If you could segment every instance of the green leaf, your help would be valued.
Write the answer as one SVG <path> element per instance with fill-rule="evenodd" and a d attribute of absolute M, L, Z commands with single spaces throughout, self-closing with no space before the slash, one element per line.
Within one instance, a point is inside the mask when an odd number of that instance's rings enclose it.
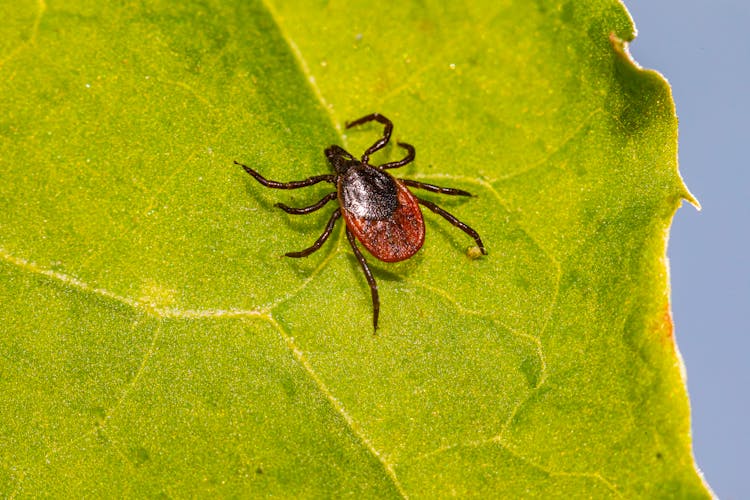
<path fill-rule="evenodd" d="M 665 249 L 669 222 L 682 199 L 691 199 L 676 169 L 676 120 L 669 87 L 658 74 L 636 68 L 624 51 L 635 30 L 623 6 L 615 1 L 453 2 L 276 2 L 38 2 L 0 3 L 0 168 L 0 319 L 0 495 L 5 496 L 360 496 L 708 497 L 691 455 L 688 404 L 670 317 Z M 417 257 L 395 265 L 369 260 L 381 290 L 381 328 L 372 336 L 370 292 L 339 224 L 329 243 L 307 259 L 283 259 L 282 253 L 306 248 L 320 234 L 333 206 L 304 218 L 284 214 L 273 203 L 305 206 L 327 193 L 324 184 L 298 191 L 265 190 L 232 162 L 248 163 L 269 178 L 285 181 L 330 172 L 321 150 L 333 143 L 359 154 L 382 133 L 378 126 L 344 130 L 343 123 L 376 110 L 395 121 L 394 138 L 416 145 L 417 160 L 396 175 L 470 190 L 477 198 L 459 199 L 424 193 L 481 233 L 490 255 L 476 259 L 466 257 L 472 240 L 435 214 L 426 213 L 427 240 Z M 402 157 L 403 152 L 391 145 L 372 159 L 380 163 Z"/>

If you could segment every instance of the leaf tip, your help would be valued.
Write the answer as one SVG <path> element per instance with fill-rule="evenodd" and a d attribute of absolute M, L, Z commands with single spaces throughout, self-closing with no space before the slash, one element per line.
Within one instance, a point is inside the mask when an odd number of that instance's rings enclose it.
<path fill-rule="evenodd" d="M 629 51 L 628 45 L 627 41 L 621 38 L 614 32 L 610 32 L 609 39 L 611 45 L 617 54 L 621 57 L 628 60 L 631 64 L 637 68 L 642 69 L 640 65 L 635 61 Z"/>
<path fill-rule="evenodd" d="M 685 191 L 682 196 L 684 200 L 685 200 L 691 204 L 697 211 L 701 211 L 702 207 L 699 201 L 694 196 L 686 187 Z"/>

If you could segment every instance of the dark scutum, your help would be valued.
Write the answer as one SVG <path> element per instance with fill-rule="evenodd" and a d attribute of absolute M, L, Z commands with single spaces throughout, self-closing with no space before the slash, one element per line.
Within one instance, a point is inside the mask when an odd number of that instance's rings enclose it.
<path fill-rule="evenodd" d="M 343 175 L 340 181 L 343 208 L 357 217 L 369 220 L 384 220 L 390 218 L 398 207 L 398 190 L 394 179 L 388 174 L 372 167 L 359 166 L 350 169 Z"/>

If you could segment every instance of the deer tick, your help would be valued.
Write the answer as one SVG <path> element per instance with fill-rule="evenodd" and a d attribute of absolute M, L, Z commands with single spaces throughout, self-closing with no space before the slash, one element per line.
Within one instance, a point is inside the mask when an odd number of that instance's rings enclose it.
<path fill-rule="evenodd" d="M 410 192 L 409 187 L 446 195 L 471 196 L 469 192 L 458 189 L 442 187 L 413 180 L 396 178 L 385 170 L 401 167 L 415 160 L 415 147 L 398 141 L 397 145 L 406 150 L 406 156 L 401 160 L 378 165 L 370 165 L 370 156 L 387 145 L 390 140 L 393 124 L 389 119 L 376 112 L 345 124 L 347 128 L 374 121 L 384 124 L 383 136 L 367 149 L 359 160 L 335 144 L 324 150 L 325 154 L 335 173 L 310 177 L 304 180 L 288 182 L 278 182 L 267 179 L 248 166 L 235 162 L 265 187 L 279 189 L 297 189 L 323 182 L 334 184 L 337 188 L 312 205 L 296 209 L 280 203 L 275 205 L 288 213 L 297 215 L 308 214 L 320 209 L 330 201 L 337 199 L 340 206 L 333 211 L 323 232 L 309 248 L 296 252 L 285 253 L 287 257 L 299 258 L 307 256 L 318 250 L 329 237 L 337 220 L 343 215 L 346 226 L 346 236 L 369 284 L 373 306 L 373 327 L 377 330 L 380 305 L 377 284 L 367 263 L 355 240 L 359 241 L 375 258 L 385 262 L 398 262 L 412 257 L 424 244 L 425 226 L 419 203 L 438 214 L 473 238 L 480 252 L 486 256 L 486 251 L 478 233 L 451 214 L 430 201 L 419 198 Z"/>

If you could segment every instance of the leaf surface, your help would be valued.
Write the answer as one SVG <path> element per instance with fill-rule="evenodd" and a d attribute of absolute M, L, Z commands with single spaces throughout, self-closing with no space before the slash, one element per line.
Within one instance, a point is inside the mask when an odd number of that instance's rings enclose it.
<path fill-rule="evenodd" d="M 426 497 L 449 495 L 645 497 L 709 495 L 691 459 L 687 400 L 670 317 L 665 250 L 669 222 L 682 199 L 691 199 L 676 169 L 676 120 L 669 87 L 659 75 L 635 67 L 624 50 L 634 28 L 622 5 L 612 1 L 475 2 L 470 7 L 441 2 L 406 2 L 383 9 L 366 2 L 247 2 L 49 3 L 2 3 L 0 34 L 0 168 L 0 319 L 0 492 L 7 495 L 177 496 L 236 495 Z M 394 265 L 370 260 L 381 294 L 381 328 L 373 337 L 369 291 L 340 225 L 322 249 L 304 260 L 285 259 L 282 253 L 306 248 L 318 237 L 334 205 L 303 218 L 284 214 L 273 203 L 306 206 L 331 191 L 326 183 L 295 192 L 264 189 L 232 162 L 242 161 L 274 180 L 287 181 L 330 172 L 321 150 L 335 143 L 358 155 L 381 134 L 379 125 L 346 130 L 343 123 L 376 110 L 394 120 L 394 139 L 416 145 L 417 161 L 393 173 L 407 178 L 469 190 L 477 197 L 457 199 L 421 192 L 480 232 L 490 255 L 469 259 L 471 239 L 428 211 L 426 245 L 414 258 Z M 372 157 L 378 163 L 399 159 L 404 152 L 392 145 Z"/>

